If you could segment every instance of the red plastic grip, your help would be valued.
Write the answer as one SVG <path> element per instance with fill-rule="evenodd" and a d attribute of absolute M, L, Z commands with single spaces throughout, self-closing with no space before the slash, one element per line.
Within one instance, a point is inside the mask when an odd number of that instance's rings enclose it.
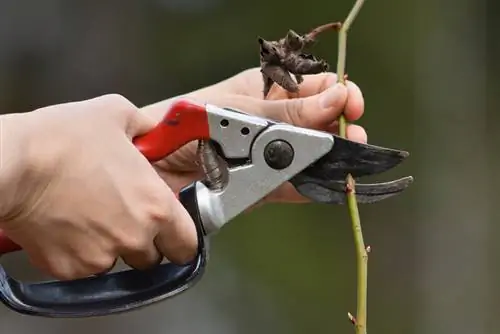
<path fill-rule="evenodd" d="M 191 141 L 199 139 L 209 139 L 210 137 L 207 111 L 204 105 L 195 103 L 188 100 L 178 100 L 172 104 L 170 108 L 166 113 L 162 121 L 154 128 L 149 132 L 144 135 L 134 138 L 133 143 L 147 159 L 152 162 L 160 160 L 167 156 Z M 0 254 L 4 254 L 21 250 L 22 248 L 11 240 L 0 230 Z"/>
<path fill-rule="evenodd" d="M 163 119 L 153 130 L 144 135 L 134 138 L 134 144 L 148 160 L 152 162 L 160 160 L 179 149 L 181 147 L 191 141 L 199 139 L 209 139 L 210 135 L 207 111 L 204 105 L 191 102 L 187 100 L 180 100 L 173 103 L 170 109 L 168 110 Z"/>

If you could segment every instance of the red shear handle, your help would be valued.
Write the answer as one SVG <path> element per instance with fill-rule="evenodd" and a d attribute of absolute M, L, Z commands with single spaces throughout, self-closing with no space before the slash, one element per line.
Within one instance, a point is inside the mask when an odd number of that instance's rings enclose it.
<path fill-rule="evenodd" d="M 139 150 L 149 161 L 154 162 L 163 159 L 191 141 L 199 139 L 209 139 L 210 135 L 208 117 L 205 105 L 181 99 L 174 102 L 166 113 L 162 121 L 154 128 L 144 135 L 134 138 L 133 143 Z M 0 230 L 0 255 L 21 250 L 21 247 L 12 241 Z"/>
<path fill-rule="evenodd" d="M 174 102 L 162 120 L 156 127 L 146 134 L 140 137 L 134 138 L 134 144 L 148 160 L 152 162 L 160 160 L 174 152 L 184 145 L 191 141 L 199 139 L 209 139 L 210 135 L 208 117 L 206 109 L 204 105 L 191 102 L 187 100 L 179 100 Z"/>

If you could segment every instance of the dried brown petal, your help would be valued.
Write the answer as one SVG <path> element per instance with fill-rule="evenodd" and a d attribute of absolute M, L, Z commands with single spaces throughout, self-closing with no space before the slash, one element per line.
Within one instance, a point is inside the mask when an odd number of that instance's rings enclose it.
<path fill-rule="evenodd" d="M 266 98 L 274 82 L 275 83 L 291 93 L 297 93 L 299 89 L 299 85 L 304 81 L 303 75 L 316 74 L 328 71 L 329 65 L 325 60 L 317 59 L 313 55 L 304 53 L 303 50 L 307 47 L 313 44 L 319 34 L 325 31 L 340 28 L 341 24 L 337 22 L 321 25 L 305 35 L 301 35 L 292 30 L 288 31 L 285 37 L 275 41 L 269 41 L 259 37 L 261 71 L 263 75 L 263 90 L 264 98 Z M 295 76 L 295 81 L 291 76 Z"/>

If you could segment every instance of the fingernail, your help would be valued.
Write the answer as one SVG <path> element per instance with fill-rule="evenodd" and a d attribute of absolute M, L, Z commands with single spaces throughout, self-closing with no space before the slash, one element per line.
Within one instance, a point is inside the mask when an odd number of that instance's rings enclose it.
<path fill-rule="evenodd" d="M 342 91 L 343 87 L 338 83 L 335 84 L 335 85 L 328 89 L 323 92 L 320 97 L 319 100 L 320 107 L 324 109 L 330 109 L 337 101 L 339 99 L 342 97 Z"/>

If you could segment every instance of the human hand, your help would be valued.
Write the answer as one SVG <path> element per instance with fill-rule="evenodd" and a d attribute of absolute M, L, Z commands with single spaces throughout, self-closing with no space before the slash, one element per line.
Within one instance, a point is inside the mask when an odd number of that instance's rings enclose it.
<path fill-rule="evenodd" d="M 203 102 L 211 103 L 219 106 L 236 108 L 248 113 L 292 124 L 298 126 L 331 132 L 338 133 L 338 124 L 336 120 L 343 111 L 347 121 L 354 121 L 360 118 L 364 111 L 364 100 L 361 92 L 357 85 L 350 81 L 347 82 L 347 87 L 341 84 L 334 85 L 338 77 L 332 73 L 304 76 L 304 81 L 300 86 L 299 96 L 293 96 L 277 85 L 273 85 L 266 101 L 262 97 L 262 77 L 258 67 L 242 72 L 228 79 L 214 85 L 189 93 L 183 96 Z M 196 158 L 196 143 L 190 143 L 167 158 L 155 164 L 159 173 L 170 186 L 177 191 L 184 186 L 203 176 L 199 168 L 194 162 Z M 296 191 L 291 184 L 285 183 L 265 198 L 263 202 L 291 202 L 300 203 L 309 201 Z M 142 108 L 143 112 L 158 121 L 162 118 L 168 105 L 175 99 L 171 99 Z M 367 135 L 363 128 L 358 125 L 350 124 L 347 129 L 347 135 L 349 139 L 360 142 L 367 142 Z"/>
<path fill-rule="evenodd" d="M 0 183 L 0 228 L 12 240 L 23 248 L 33 265 L 51 276 L 64 280 L 74 279 L 104 272 L 112 268 L 117 258 L 121 256 L 126 264 L 137 269 L 145 269 L 160 262 L 165 255 L 173 263 L 183 263 L 194 257 L 197 243 L 195 226 L 189 215 L 171 190 L 158 175 L 147 160 L 132 143 L 132 138 L 145 133 L 155 126 L 155 122 L 139 112 L 137 108 L 121 96 L 108 95 L 89 100 L 52 106 L 27 113 L 1 116 L 2 144 Z"/>

